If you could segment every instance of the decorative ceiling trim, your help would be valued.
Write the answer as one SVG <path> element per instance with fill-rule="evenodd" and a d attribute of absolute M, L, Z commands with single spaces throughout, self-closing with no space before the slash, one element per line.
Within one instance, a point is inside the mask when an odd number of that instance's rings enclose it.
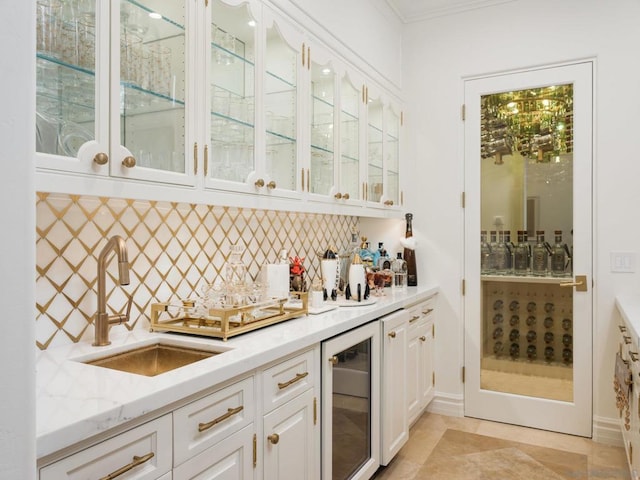
<path fill-rule="evenodd" d="M 463 12 L 512 2 L 517 0 L 470 0 L 444 6 L 433 7 L 429 5 L 429 1 L 416 2 L 415 0 L 410 0 L 409 4 L 421 3 L 422 7 L 417 9 L 402 8 L 402 0 L 386 0 L 388 5 L 397 15 L 404 24 L 413 23 L 444 16 L 458 14 Z"/>

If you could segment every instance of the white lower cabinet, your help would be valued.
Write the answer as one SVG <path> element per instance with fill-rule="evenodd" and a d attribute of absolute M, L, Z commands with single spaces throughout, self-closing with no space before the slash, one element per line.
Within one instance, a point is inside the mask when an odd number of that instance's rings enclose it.
<path fill-rule="evenodd" d="M 316 400 L 313 390 L 308 390 L 287 403 L 264 416 L 263 423 L 263 472 L 265 480 L 279 479 L 284 480 L 294 479 L 299 480 L 311 480 L 319 478 L 319 429 L 315 421 Z"/>
<path fill-rule="evenodd" d="M 159 418 L 134 428 L 112 438 L 80 451 L 40 470 L 40 480 L 63 480 L 108 479 L 119 478 L 129 480 L 154 480 L 171 478 L 172 458 L 172 437 L 171 414 L 167 414 Z"/>
<path fill-rule="evenodd" d="M 253 479 L 255 475 L 254 452 L 255 433 L 254 423 L 229 436 L 219 443 L 205 450 L 189 460 L 175 468 L 173 472 L 173 480 L 230 480 Z"/>
<path fill-rule="evenodd" d="M 381 411 L 381 464 L 385 466 L 389 463 L 408 439 L 409 434 L 406 397 L 407 391 L 407 352 L 408 312 L 404 309 L 381 318 L 382 330 L 382 375 L 381 390 L 382 394 Z"/>
<path fill-rule="evenodd" d="M 435 327 L 434 322 L 435 296 L 409 309 L 409 324 L 407 350 L 407 400 L 409 425 L 413 424 L 434 397 L 435 390 L 434 359 L 434 339 Z"/>

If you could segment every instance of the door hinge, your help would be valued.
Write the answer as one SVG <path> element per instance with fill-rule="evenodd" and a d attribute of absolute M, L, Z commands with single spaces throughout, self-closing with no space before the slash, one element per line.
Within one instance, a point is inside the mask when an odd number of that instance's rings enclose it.
<path fill-rule="evenodd" d="M 317 397 L 314 397 L 313 406 L 313 415 L 314 425 L 318 424 L 317 423 Z"/>
<path fill-rule="evenodd" d="M 463 191 L 461 194 L 461 207 L 464 209 L 466 206 L 466 192 Z"/>
<path fill-rule="evenodd" d="M 254 433 L 253 438 L 253 467 L 256 468 L 257 464 L 257 434 Z"/>
<path fill-rule="evenodd" d="M 461 117 L 462 121 L 465 121 L 466 119 L 466 105 L 464 104 L 462 104 L 461 109 Z"/>
<path fill-rule="evenodd" d="M 462 382 L 464 385 L 465 381 L 465 366 L 462 366 L 462 373 L 461 371 Z"/>
<path fill-rule="evenodd" d="M 461 289 L 463 297 L 465 295 L 466 291 L 466 283 L 465 279 L 462 279 Z"/>

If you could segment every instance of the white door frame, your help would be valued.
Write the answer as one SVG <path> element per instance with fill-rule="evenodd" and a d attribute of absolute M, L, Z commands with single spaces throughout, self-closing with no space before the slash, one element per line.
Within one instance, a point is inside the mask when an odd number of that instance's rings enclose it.
<path fill-rule="evenodd" d="M 464 242 L 465 246 L 464 277 L 467 281 L 464 299 L 464 356 L 466 379 L 464 387 L 465 415 L 514 424 L 590 437 L 592 432 L 593 380 L 593 185 L 593 74 L 595 63 L 592 59 L 578 62 L 464 79 L 464 87 L 466 118 L 464 128 L 464 180 L 466 200 Z M 573 191 L 574 239 L 581 239 L 574 243 L 574 274 L 587 274 L 588 292 L 574 292 L 573 318 L 574 366 L 573 370 L 574 396 L 572 403 L 483 390 L 480 387 L 480 314 L 481 298 L 479 233 L 480 227 L 480 95 L 549 85 L 574 83 L 574 157 L 574 187 Z"/>

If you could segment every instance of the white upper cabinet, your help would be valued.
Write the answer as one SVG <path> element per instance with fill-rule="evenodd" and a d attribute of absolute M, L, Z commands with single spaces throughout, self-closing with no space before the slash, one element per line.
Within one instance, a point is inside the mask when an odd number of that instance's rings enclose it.
<path fill-rule="evenodd" d="M 37 5 L 36 189 L 81 194 L 225 204 L 238 207 L 267 208 L 380 216 L 381 210 L 398 209 L 402 199 L 400 188 L 400 110 L 384 98 L 343 56 L 339 48 L 300 26 L 305 23 L 257 0 L 174 0 L 41 0 Z"/>
<path fill-rule="evenodd" d="M 40 168 L 189 185 L 194 184 L 194 176 L 190 171 L 188 151 L 192 99 L 188 98 L 186 59 L 194 44 L 188 20 L 193 3 L 150 0 L 109 2 L 100 0 L 71 0 L 64 2 L 39 2 L 38 23 L 36 122 L 37 164 Z"/>

